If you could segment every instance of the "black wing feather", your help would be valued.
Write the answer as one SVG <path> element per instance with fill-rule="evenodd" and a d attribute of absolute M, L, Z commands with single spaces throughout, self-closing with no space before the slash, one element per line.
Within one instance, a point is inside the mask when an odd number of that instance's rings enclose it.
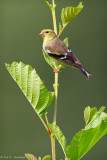
<path fill-rule="evenodd" d="M 64 54 L 56 55 L 58 54 L 52 54 L 50 51 L 46 50 L 45 51 L 49 56 L 55 58 L 55 59 L 64 63 L 78 68 L 82 68 L 83 67 L 77 58 L 68 47 L 68 52 Z"/>

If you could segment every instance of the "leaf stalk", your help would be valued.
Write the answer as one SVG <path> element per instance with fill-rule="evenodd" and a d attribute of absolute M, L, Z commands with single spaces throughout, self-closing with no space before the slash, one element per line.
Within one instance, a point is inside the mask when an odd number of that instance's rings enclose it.
<path fill-rule="evenodd" d="M 48 133 L 48 128 L 42 117 L 38 114 L 37 114 L 41 121 Z"/>
<path fill-rule="evenodd" d="M 63 27 L 58 35 L 58 37 L 59 39 L 61 35 L 64 30 L 68 24 L 67 22 Z"/>

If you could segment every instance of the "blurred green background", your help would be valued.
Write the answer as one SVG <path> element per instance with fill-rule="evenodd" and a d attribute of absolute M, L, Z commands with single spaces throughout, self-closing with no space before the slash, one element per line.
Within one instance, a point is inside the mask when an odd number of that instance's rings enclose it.
<path fill-rule="evenodd" d="M 20 90 L 7 71 L 4 64 L 7 63 L 11 63 L 14 61 L 21 61 L 26 64 L 29 64 L 33 66 L 49 90 L 53 91 L 54 75 L 52 70 L 45 61 L 42 52 L 42 38 L 38 36 L 41 30 L 45 28 L 53 28 L 50 10 L 43 0 L 0 0 L 0 156 L 22 156 L 26 153 L 31 153 L 37 156 L 43 156 L 47 154 L 51 154 L 50 139 L 39 119 L 30 105 Z M 96 107 L 107 106 L 107 68 L 106 64 L 107 60 L 106 46 L 107 42 L 107 37 L 106 33 L 107 27 L 107 0 L 99 0 L 89 1 L 83 0 L 84 8 L 80 14 L 71 22 L 65 30 L 61 38 L 69 37 L 69 46 L 82 63 L 93 75 L 88 82 L 81 72 L 75 69 L 69 67 L 62 70 L 59 76 L 59 82 L 60 86 L 59 88 L 58 111 L 57 123 L 60 127 L 67 139 L 69 144 L 75 134 L 84 127 L 83 111 L 86 106 Z M 86 160 L 105 160 L 107 153 L 107 136 L 105 136 L 81 159 Z M 60 20 L 60 13 L 62 8 L 68 6 L 77 6 L 80 0 L 56 0 L 57 6 L 56 11 L 58 23 Z M 63 153 L 58 143 L 56 144 L 57 150 L 57 159 L 60 159 L 64 157 Z M 49 110 L 48 115 L 51 123 L 52 120 L 53 104 Z"/>

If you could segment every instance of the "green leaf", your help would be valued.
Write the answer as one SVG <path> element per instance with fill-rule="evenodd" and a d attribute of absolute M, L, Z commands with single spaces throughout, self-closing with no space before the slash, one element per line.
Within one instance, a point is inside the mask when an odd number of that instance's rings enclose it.
<path fill-rule="evenodd" d="M 28 160 L 37 160 L 37 158 L 32 154 L 26 153 L 25 155 Z"/>
<path fill-rule="evenodd" d="M 66 45 L 68 47 L 69 46 L 68 37 L 66 37 L 63 41 Z"/>
<path fill-rule="evenodd" d="M 50 124 L 48 125 L 50 129 L 53 133 L 60 144 L 64 152 L 65 155 L 65 149 L 64 151 L 66 144 L 66 139 L 62 132 L 58 126 L 54 124 Z"/>
<path fill-rule="evenodd" d="M 90 117 L 91 108 L 89 106 L 85 108 L 84 113 L 84 118 L 86 125 L 88 124 Z"/>
<path fill-rule="evenodd" d="M 89 124 L 87 125 L 85 129 L 87 130 L 88 129 L 97 127 L 99 124 L 100 126 L 100 124 L 102 121 L 103 120 L 106 118 L 107 118 L 107 113 L 103 112 L 101 113 L 97 112 L 93 117 Z"/>
<path fill-rule="evenodd" d="M 82 130 L 76 134 L 73 138 L 73 140 L 72 140 L 70 145 L 66 146 L 65 151 L 68 159 L 73 160 L 78 160 L 82 158 L 97 142 L 102 137 L 106 134 L 107 134 L 107 113 L 102 112 L 101 114 L 97 114 L 96 118 L 90 122 L 87 128 Z"/>
<path fill-rule="evenodd" d="M 96 107 L 90 108 L 90 106 L 89 106 L 85 108 L 84 113 L 84 117 L 86 125 L 89 123 L 89 120 L 90 122 L 97 111 L 97 108 Z"/>
<path fill-rule="evenodd" d="M 50 155 L 46 155 L 46 156 L 41 159 L 44 160 L 50 160 L 51 158 L 51 156 Z"/>
<path fill-rule="evenodd" d="M 46 61 L 54 70 L 56 68 L 60 70 L 62 67 L 62 65 L 60 64 L 52 58 L 47 55 L 43 49 L 43 54 Z"/>
<path fill-rule="evenodd" d="M 97 111 L 97 109 L 98 108 L 95 107 L 91 108 L 90 117 L 89 122 L 91 120 Z"/>
<path fill-rule="evenodd" d="M 104 111 L 106 107 L 102 106 L 99 110 L 100 113 Z"/>
<path fill-rule="evenodd" d="M 82 2 L 81 1 L 77 7 L 71 7 L 63 8 L 61 14 L 61 18 L 63 25 L 64 26 L 68 24 L 75 16 L 79 14 L 79 13 L 83 8 Z"/>
<path fill-rule="evenodd" d="M 61 32 L 62 28 L 62 26 L 60 22 L 59 24 L 59 34 Z"/>
<path fill-rule="evenodd" d="M 25 65 L 24 63 L 20 62 L 21 63 L 14 62 L 11 64 L 6 64 L 6 67 L 9 72 L 20 88 L 32 106 L 34 110 L 35 110 L 37 114 L 41 114 L 42 115 L 46 113 L 48 109 L 48 108 L 51 103 L 52 102 L 54 93 L 52 92 L 48 92 L 48 91 L 44 85 L 42 81 L 34 69 L 29 65 Z"/>

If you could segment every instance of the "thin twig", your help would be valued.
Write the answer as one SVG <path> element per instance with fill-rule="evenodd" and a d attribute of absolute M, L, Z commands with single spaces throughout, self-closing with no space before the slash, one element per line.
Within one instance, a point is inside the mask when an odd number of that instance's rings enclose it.
<path fill-rule="evenodd" d="M 40 119 L 42 123 L 47 131 L 48 133 L 48 128 L 42 117 L 38 114 L 38 116 Z"/>
<path fill-rule="evenodd" d="M 49 7 L 51 9 L 52 9 L 52 5 L 47 1 L 45 1 Z"/>
<path fill-rule="evenodd" d="M 48 126 L 49 123 L 48 118 L 46 114 L 45 113 L 45 119 Z"/>
<path fill-rule="evenodd" d="M 69 23 L 65 24 L 58 35 L 58 37 L 59 39 L 61 35 L 64 30 L 68 24 Z"/>

